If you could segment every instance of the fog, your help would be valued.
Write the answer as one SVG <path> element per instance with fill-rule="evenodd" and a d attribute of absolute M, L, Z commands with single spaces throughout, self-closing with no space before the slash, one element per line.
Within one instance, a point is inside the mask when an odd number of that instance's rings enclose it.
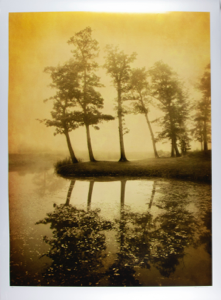
<path fill-rule="evenodd" d="M 52 102 L 43 103 L 43 100 L 53 95 L 55 91 L 48 86 L 51 82 L 49 75 L 43 72 L 45 67 L 62 64 L 71 58 L 71 47 L 67 43 L 68 39 L 76 33 L 89 25 L 93 31 L 93 37 L 99 42 L 100 52 L 98 63 L 103 66 L 105 56 L 104 49 L 106 44 L 118 45 L 126 54 L 137 53 L 137 58 L 131 66 L 149 69 L 155 62 L 160 60 L 172 67 L 184 81 L 189 91 L 190 100 L 194 103 L 200 96 L 195 87 L 198 80 L 210 60 L 210 42 L 209 13 L 181 12 L 154 14 L 127 14 L 64 12 L 55 12 L 51 13 L 9 13 L 9 153 L 39 152 L 67 152 L 65 136 L 53 136 L 54 129 L 46 127 L 36 119 L 50 118 L 50 112 L 52 108 Z M 152 143 L 144 117 L 140 115 L 126 115 L 125 123 L 130 132 L 124 136 L 126 153 L 130 159 L 138 158 L 151 157 Z M 116 120 L 101 124 L 98 131 L 91 129 L 91 137 L 94 154 L 97 159 L 115 159 L 119 152 L 118 124 Z M 102 83 L 106 86 L 100 90 L 104 100 L 104 112 L 116 116 L 114 105 L 117 94 L 111 83 L 111 79 L 106 73 L 102 67 L 98 72 Z M 85 128 L 80 128 L 69 134 L 77 156 L 86 159 L 87 151 Z M 169 151 L 170 143 L 157 143 L 157 150 Z M 150 120 L 157 118 L 161 113 L 155 107 L 151 107 Z M 200 144 L 192 143 L 192 149 L 200 148 Z M 153 130 L 155 134 L 160 130 L 154 123 Z"/>

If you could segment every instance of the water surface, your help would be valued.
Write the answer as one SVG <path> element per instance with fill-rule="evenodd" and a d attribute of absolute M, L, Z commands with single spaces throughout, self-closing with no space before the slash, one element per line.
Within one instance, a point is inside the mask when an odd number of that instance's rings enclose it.
<path fill-rule="evenodd" d="M 173 180 L 155 179 L 107 181 L 97 181 L 95 177 L 89 181 L 69 180 L 56 176 L 52 168 L 30 168 L 26 167 L 20 170 L 17 166 L 16 171 L 10 171 L 9 180 L 10 221 L 11 285 L 35 286 L 176 286 L 211 285 L 211 185 Z"/>

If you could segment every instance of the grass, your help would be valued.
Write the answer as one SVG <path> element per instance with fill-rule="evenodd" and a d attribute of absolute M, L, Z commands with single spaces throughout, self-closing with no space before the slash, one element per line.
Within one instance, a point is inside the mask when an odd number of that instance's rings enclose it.
<path fill-rule="evenodd" d="M 193 152 L 185 156 L 177 158 L 160 158 L 158 159 L 152 158 L 140 161 L 132 161 L 124 163 L 105 161 L 101 161 L 93 163 L 91 162 L 86 162 L 75 164 L 65 162 L 57 164 L 56 171 L 59 175 L 66 177 L 77 178 L 83 178 L 87 179 L 92 177 L 103 178 L 101 177 L 110 178 L 121 178 L 125 177 L 130 178 L 141 178 L 156 177 L 171 178 L 185 180 L 189 180 L 198 182 L 211 183 L 211 152 L 209 151 L 205 153 L 201 152 Z"/>
<path fill-rule="evenodd" d="M 72 161 L 71 158 L 65 158 L 65 159 L 57 161 L 54 165 L 55 169 L 56 172 L 59 173 L 59 170 L 64 167 L 70 165 L 72 165 Z"/>

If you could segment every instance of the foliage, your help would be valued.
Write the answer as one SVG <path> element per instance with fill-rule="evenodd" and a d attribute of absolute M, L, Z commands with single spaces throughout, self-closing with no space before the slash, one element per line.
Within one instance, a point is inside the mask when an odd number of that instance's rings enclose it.
<path fill-rule="evenodd" d="M 107 72 L 112 78 L 114 87 L 118 90 L 120 86 L 120 93 L 124 93 L 128 91 L 130 87 L 129 83 L 131 72 L 130 64 L 134 61 L 136 57 L 136 53 L 135 52 L 130 55 L 125 54 L 122 50 L 121 52 L 118 47 L 114 47 L 111 45 L 107 45 L 106 48 L 106 52 L 107 54 L 105 58 L 106 60 L 104 67 L 106 68 Z"/>
<path fill-rule="evenodd" d="M 202 144 L 203 142 L 204 146 L 204 151 L 208 151 L 208 144 L 211 140 L 211 83 L 210 64 L 208 64 L 203 75 L 200 79 L 200 81 L 198 85 L 198 88 L 201 92 L 202 96 L 195 106 L 196 113 L 194 116 L 194 126 L 191 131 L 194 138 Z"/>
<path fill-rule="evenodd" d="M 201 149 L 202 151 L 203 135 L 203 121 L 201 116 L 199 112 L 195 114 L 193 120 L 194 121 L 194 125 L 192 129 L 190 131 L 192 136 L 195 141 L 199 141 L 201 144 Z"/>
<path fill-rule="evenodd" d="M 83 119 L 81 113 L 78 111 L 72 109 L 76 107 L 76 100 L 79 96 L 79 78 L 80 66 L 73 61 L 74 60 L 70 60 L 62 66 L 53 67 L 49 67 L 45 68 L 45 72 L 49 73 L 52 79 L 51 87 L 57 89 L 56 94 L 45 101 L 52 100 L 53 102 L 53 108 L 51 112 L 52 119 L 38 120 L 43 123 L 48 127 L 55 126 L 55 131 L 54 135 L 59 134 L 64 134 L 66 138 L 67 144 L 73 164 L 74 163 L 78 162 L 73 150 L 69 136 L 69 132 L 83 125 Z"/>
<path fill-rule="evenodd" d="M 101 113 L 100 111 L 103 107 L 103 102 L 104 100 L 101 95 L 96 89 L 103 86 L 100 82 L 100 78 L 94 73 L 98 70 L 98 65 L 95 59 L 99 54 L 98 42 L 92 38 L 92 31 L 90 27 L 86 27 L 85 29 L 77 33 L 69 39 L 68 43 L 74 45 L 74 50 L 72 50 L 73 56 L 80 70 L 79 75 L 79 95 L 76 100 L 82 116 L 83 121 L 86 127 L 88 148 L 90 159 L 91 161 L 95 161 L 92 149 L 91 141 L 90 137 L 89 126 L 92 125 L 96 129 L 100 128 L 96 125 L 104 120 L 107 121 L 115 119 L 110 115 L 106 115 Z"/>
<path fill-rule="evenodd" d="M 158 137 L 159 140 L 167 139 L 171 140 L 172 147 L 171 152 L 172 157 L 175 150 L 178 157 L 179 153 L 177 146 L 177 140 L 181 140 L 187 135 L 186 124 L 188 117 L 189 112 L 188 97 L 187 93 L 184 90 L 183 84 L 178 78 L 177 74 L 166 64 L 161 61 L 159 61 L 149 70 L 149 74 L 151 78 L 151 83 L 152 95 L 157 101 L 157 105 L 160 110 L 164 113 L 163 117 L 157 120 L 158 123 L 162 128 L 161 132 L 159 132 Z"/>
<path fill-rule="evenodd" d="M 125 125 L 125 116 L 127 113 L 142 114 L 145 116 L 150 132 L 154 150 L 155 157 L 158 157 L 155 143 L 158 141 L 171 141 L 171 156 L 180 156 L 178 145 L 184 155 L 190 148 L 190 132 L 194 139 L 204 144 L 204 151 L 208 149 L 208 144 L 211 140 L 211 89 L 210 64 L 207 65 L 197 87 L 202 92 L 202 97 L 193 108 L 197 111 L 194 117 L 194 127 L 189 131 L 188 124 L 190 108 L 188 100 L 188 94 L 183 83 L 171 67 L 161 61 L 156 62 L 152 68 L 148 71 L 144 68 L 139 68 L 131 69 L 131 65 L 137 57 L 135 52 L 129 55 L 120 50 L 112 45 L 107 45 L 105 49 L 106 53 L 104 67 L 109 75 L 111 76 L 113 85 L 117 92 L 117 115 L 119 122 L 119 135 L 121 156 L 119 161 L 127 161 L 125 153 L 123 136 L 130 131 Z M 101 129 L 98 125 L 104 121 L 109 121 L 114 119 L 112 115 L 102 113 L 104 101 L 99 89 L 103 87 L 97 74 L 99 66 L 96 60 L 99 54 L 99 45 L 97 40 L 92 37 L 92 29 L 88 27 L 76 33 L 68 40 L 68 44 L 73 46 L 72 52 L 73 58 L 61 66 L 45 68 L 45 72 L 49 73 L 52 80 L 51 87 L 56 89 L 56 94 L 45 101 L 53 100 L 53 108 L 51 112 L 51 119 L 38 120 L 43 123 L 48 127 L 55 127 L 54 135 L 61 134 L 65 134 L 68 146 L 73 162 L 77 162 L 70 142 L 69 133 L 81 126 L 86 127 L 88 149 L 90 160 L 95 161 L 93 153 L 90 132 L 90 126 L 97 130 Z M 148 116 L 151 104 L 162 110 L 163 116 L 151 122 L 149 121 Z M 161 128 L 156 139 L 153 133 L 151 125 L 156 122 Z M 125 107 L 125 100 L 132 100 L 132 110 Z"/>
<path fill-rule="evenodd" d="M 76 100 L 81 111 L 85 125 L 96 125 L 103 120 L 111 120 L 115 119 L 111 116 L 102 114 L 99 110 L 103 108 L 103 104 L 104 100 L 99 92 L 94 88 L 104 87 L 100 82 L 100 78 L 95 74 L 98 68 L 98 64 L 94 60 L 98 55 L 99 52 L 98 43 L 95 39 L 92 39 L 92 31 L 90 27 L 86 27 L 85 29 L 77 33 L 69 39 L 68 43 L 74 45 L 74 50 L 72 50 L 73 56 L 78 66 L 80 71 L 79 76 L 79 96 Z"/>
<path fill-rule="evenodd" d="M 44 101 L 53 100 L 53 109 L 51 112 L 52 119 L 50 120 L 48 119 L 40 120 L 48 127 L 52 126 L 56 128 L 54 134 L 64 134 L 73 130 L 83 125 L 83 121 L 81 116 L 78 111 L 73 111 L 73 107 L 76 107 L 76 100 L 79 95 L 78 87 L 79 87 L 78 79 L 79 75 L 79 68 L 77 64 L 72 60 L 71 60 L 62 66 L 53 67 L 49 67 L 45 68 L 45 72 L 49 73 L 52 79 L 51 87 L 57 90 L 55 95 Z"/>

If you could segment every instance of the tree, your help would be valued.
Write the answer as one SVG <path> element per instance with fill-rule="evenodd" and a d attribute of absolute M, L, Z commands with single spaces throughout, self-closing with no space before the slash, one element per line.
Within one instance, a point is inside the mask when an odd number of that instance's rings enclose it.
<path fill-rule="evenodd" d="M 114 47 L 109 45 L 105 47 L 107 52 L 106 61 L 104 67 L 106 68 L 107 72 L 111 76 L 113 80 L 113 84 L 117 91 L 117 113 L 119 124 L 119 130 L 120 152 L 120 158 L 119 162 L 126 162 L 127 160 L 125 153 L 123 136 L 125 132 L 124 131 L 123 123 L 124 119 L 124 110 L 122 105 L 123 103 L 123 95 L 128 92 L 129 88 L 129 82 L 131 73 L 131 69 L 130 65 L 136 58 L 135 52 L 130 55 L 125 54 L 123 51 L 119 51 L 118 47 Z"/>
<path fill-rule="evenodd" d="M 210 141 L 211 129 L 211 79 L 210 64 L 208 64 L 205 69 L 205 71 L 203 75 L 200 80 L 198 87 L 202 94 L 202 98 L 197 102 L 196 108 L 197 112 L 195 117 L 196 125 L 196 133 L 200 131 L 202 131 L 203 148 L 205 152 L 206 151 L 208 150 L 208 142 Z"/>
<path fill-rule="evenodd" d="M 177 144 L 178 140 L 187 135 L 186 122 L 188 118 L 189 108 L 188 110 L 187 94 L 184 90 L 182 83 L 180 82 L 176 73 L 166 64 L 161 61 L 159 61 L 149 70 L 149 74 L 151 78 L 152 83 L 151 88 L 152 89 L 151 93 L 153 97 L 157 100 L 157 105 L 159 109 L 161 109 L 164 114 L 163 117 L 159 118 L 155 121 L 162 127 L 162 131 L 159 133 L 158 138 L 160 140 L 165 139 L 169 139 L 171 142 L 171 156 L 180 156 Z"/>
<path fill-rule="evenodd" d="M 191 149 L 190 144 L 191 138 L 189 137 L 188 130 L 185 128 L 184 128 L 182 133 L 179 134 L 179 145 L 182 153 L 184 156 L 187 152 L 187 151 Z"/>
<path fill-rule="evenodd" d="M 136 115 L 136 113 L 140 113 L 144 115 L 150 132 L 153 146 L 154 154 L 157 159 L 159 157 L 157 151 L 156 147 L 156 143 L 151 125 L 151 124 L 148 117 L 150 100 L 149 93 L 149 89 L 147 79 L 147 73 L 143 67 L 142 69 L 136 68 L 138 69 L 133 69 L 131 73 L 130 84 L 130 94 L 128 95 L 126 100 L 133 100 L 133 111 Z"/>
<path fill-rule="evenodd" d="M 196 141 L 200 142 L 201 146 L 201 152 L 203 149 L 203 126 L 204 128 L 202 117 L 198 111 L 194 116 L 194 126 L 191 130 L 191 133 L 195 141 Z"/>
<path fill-rule="evenodd" d="M 113 120 L 114 118 L 109 115 L 102 114 L 99 110 L 103 108 L 103 99 L 100 94 L 95 88 L 103 87 L 100 83 L 100 78 L 94 73 L 98 69 L 98 65 L 95 61 L 95 59 L 98 55 L 98 42 L 94 39 L 92 39 L 92 31 L 90 27 L 88 27 L 83 30 L 77 33 L 69 39 L 68 43 L 76 46 L 72 52 L 75 60 L 79 67 L 79 92 L 78 96 L 76 100 L 80 109 L 81 109 L 83 121 L 86 128 L 87 142 L 90 160 L 94 162 L 96 161 L 93 154 L 90 133 L 90 124 L 97 130 L 100 128 L 96 125 L 103 120 Z"/>
<path fill-rule="evenodd" d="M 45 72 L 49 73 L 52 79 L 52 83 L 50 86 L 57 89 L 56 94 L 45 101 L 52 100 L 53 102 L 53 109 L 51 112 L 52 119 L 44 119 L 39 121 L 44 123 L 48 127 L 56 127 L 54 135 L 61 134 L 65 135 L 70 155 L 73 163 L 77 163 L 78 161 L 73 150 L 69 135 L 69 132 L 83 125 L 82 115 L 77 111 L 73 111 L 73 109 L 76 105 L 76 97 L 78 97 L 78 89 L 79 85 L 78 81 L 79 73 L 79 66 L 72 60 L 62 66 L 53 67 L 49 67 L 45 68 Z"/>

